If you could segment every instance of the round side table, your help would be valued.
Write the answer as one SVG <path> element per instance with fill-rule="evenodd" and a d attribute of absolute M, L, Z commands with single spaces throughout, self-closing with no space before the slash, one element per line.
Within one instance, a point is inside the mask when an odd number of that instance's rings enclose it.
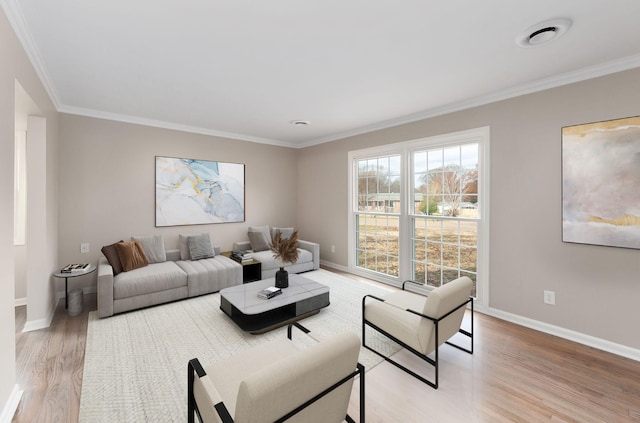
<path fill-rule="evenodd" d="M 68 307 L 68 278 L 70 278 L 87 275 L 95 271 L 97 267 L 93 264 L 89 264 L 89 266 L 87 269 L 80 271 L 68 272 L 64 272 L 60 271 L 53 273 L 53 276 L 59 278 L 65 278 L 65 309 L 69 308 Z"/>

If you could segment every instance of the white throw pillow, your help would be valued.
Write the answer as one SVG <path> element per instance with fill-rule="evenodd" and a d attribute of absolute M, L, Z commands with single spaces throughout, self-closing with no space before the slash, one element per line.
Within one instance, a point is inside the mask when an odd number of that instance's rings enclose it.
<path fill-rule="evenodd" d="M 151 236 L 132 236 L 131 238 L 132 242 L 137 240 L 141 242 L 143 249 L 148 260 L 149 264 L 165 262 L 166 260 L 166 252 L 164 244 L 163 235 L 155 235 Z"/>
<path fill-rule="evenodd" d="M 290 238 L 294 231 L 294 227 L 282 228 L 276 227 L 272 227 L 271 230 L 271 237 L 273 240 L 273 238 L 278 230 L 281 234 L 281 239 L 286 239 Z"/>
<path fill-rule="evenodd" d="M 210 258 L 214 257 L 215 255 L 208 232 L 196 235 L 192 235 L 188 237 L 187 242 L 189 248 L 190 256 L 191 260 L 198 260 Z"/>
<path fill-rule="evenodd" d="M 270 230 L 268 224 L 263 226 L 255 226 L 249 227 L 248 232 L 248 236 L 253 250 L 257 252 L 262 251 L 269 250 L 271 246 L 271 235 Z"/>

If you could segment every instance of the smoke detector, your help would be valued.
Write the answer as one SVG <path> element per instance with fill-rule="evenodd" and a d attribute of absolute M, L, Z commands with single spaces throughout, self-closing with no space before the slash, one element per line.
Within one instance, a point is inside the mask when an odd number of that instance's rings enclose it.
<path fill-rule="evenodd" d="M 571 20 L 563 18 L 544 21 L 529 28 L 516 38 L 516 43 L 522 47 L 535 47 L 546 43 L 558 38 L 568 31 L 572 24 Z"/>

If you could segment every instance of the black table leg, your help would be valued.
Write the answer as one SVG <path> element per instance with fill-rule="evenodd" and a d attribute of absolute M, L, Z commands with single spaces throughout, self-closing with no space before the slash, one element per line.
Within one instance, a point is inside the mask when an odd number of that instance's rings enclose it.
<path fill-rule="evenodd" d="M 68 279 L 69 278 L 65 277 L 65 309 L 69 308 L 68 307 Z"/>

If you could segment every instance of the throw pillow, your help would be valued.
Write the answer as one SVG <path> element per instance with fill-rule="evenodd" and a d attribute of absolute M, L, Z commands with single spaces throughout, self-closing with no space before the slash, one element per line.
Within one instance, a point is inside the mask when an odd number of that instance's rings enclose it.
<path fill-rule="evenodd" d="M 187 260 L 192 260 L 191 254 L 188 242 L 188 238 L 192 236 L 199 235 L 204 235 L 209 236 L 208 233 L 202 233 L 200 234 L 179 234 L 179 242 L 178 247 L 180 251 L 180 260 L 186 261 Z"/>
<path fill-rule="evenodd" d="M 281 235 L 281 239 L 286 239 L 290 238 L 294 231 L 294 227 L 284 228 L 274 227 L 272 228 L 271 229 L 271 238 L 273 239 L 274 235 L 275 237 L 276 232 L 280 231 Z"/>
<path fill-rule="evenodd" d="M 271 245 L 271 234 L 270 229 L 268 225 L 264 225 L 260 226 L 250 226 L 248 229 L 248 236 L 251 244 L 254 251 L 264 251 L 270 249 Z M 263 235 L 261 236 L 255 233 L 262 233 Z"/>
<path fill-rule="evenodd" d="M 204 233 L 197 235 L 192 235 L 188 237 L 187 242 L 189 248 L 190 256 L 191 260 L 197 260 L 211 258 L 215 256 L 211 243 L 210 238 L 208 233 Z"/>
<path fill-rule="evenodd" d="M 155 235 L 153 236 L 134 236 L 130 239 L 133 241 L 137 240 L 141 242 L 143 248 L 146 256 L 148 260 L 149 264 L 165 262 L 166 260 L 166 253 L 164 245 L 163 235 Z"/>
<path fill-rule="evenodd" d="M 115 247 L 124 272 L 147 266 L 148 264 L 148 260 L 144 252 L 144 250 L 140 241 L 132 241 L 128 242 L 121 242 L 116 244 Z"/>
<path fill-rule="evenodd" d="M 112 266 L 113 272 L 113 276 L 115 276 L 123 271 L 122 265 L 119 258 L 116 248 L 116 243 L 102 247 L 101 251 L 103 255 L 104 255 L 108 262 Z M 124 242 L 122 240 L 118 242 Z"/>
<path fill-rule="evenodd" d="M 190 253 L 188 245 L 188 237 L 193 235 L 195 234 L 179 234 L 179 241 L 180 259 L 184 261 L 186 260 L 190 260 Z"/>
<path fill-rule="evenodd" d="M 256 252 L 268 250 L 270 249 L 270 241 L 267 237 L 264 232 L 260 230 L 256 231 L 249 230 L 248 235 L 249 239 L 252 249 Z"/>

